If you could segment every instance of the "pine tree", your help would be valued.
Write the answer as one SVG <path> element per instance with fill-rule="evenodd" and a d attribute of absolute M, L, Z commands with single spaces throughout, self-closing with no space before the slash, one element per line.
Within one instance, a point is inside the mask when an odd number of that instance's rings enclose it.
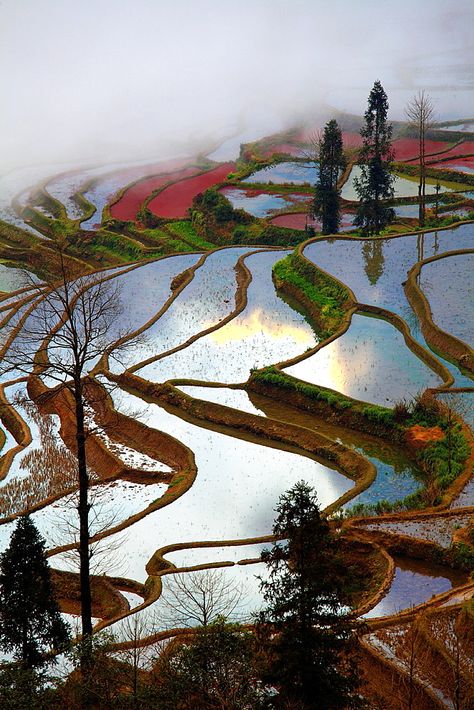
<path fill-rule="evenodd" d="M 45 555 L 45 543 L 28 515 L 19 519 L 11 538 L 9 547 L 0 557 L 0 647 L 5 651 L 13 651 L 15 659 L 21 662 L 23 668 L 30 669 L 43 665 L 45 661 L 43 654 L 49 649 L 58 649 L 67 644 L 69 637 L 68 629 L 60 614 L 54 595 L 49 567 Z"/>
<path fill-rule="evenodd" d="M 363 143 L 359 156 L 359 163 L 361 170 L 361 176 L 354 181 L 356 191 L 359 197 L 360 203 L 354 225 L 361 227 L 365 235 L 379 234 L 382 229 L 394 219 L 394 210 L 386 205 L 384 201 L 393 198 L 394 194 L 393 182 L 395 177 L 390 173 L 390 165 L 393 160 L 393 152 L 391 146 L 392 126 L 387 123 L 388 103 L 386 94 L 380 82 L 376 81 L 370 93 L 368 100 L 368 106 L 365 116 L 365 124 L 361 131 Z"/>
<path fill-rule="evenodd" d="M 354 641 L 353 627 L 344 613 L 344 606 L 348 600 L 348 579 L 347 568 L 338 549 L 338 543 L 327 522 L 321 518 L 315 495 L 310 487 L 303 482 L 299 482 L 288 492 L 280 498 L 273 533 L 280 539 L 285 539 L 261 555 L 269 570 L 269 581 L 261 581 L 261 590 L 268 607 L 261 613 L 258 633 L 267 652 L 267 667 L 263 674 L 263 681 L 278 688 L 278 694 L 274 700 L 274 707 L 296 707 L 306 710 L 328 708 L 357 708 L 361 704 L 356 692 L 359 682 L 354 663 L 347 658 Z"/>
<path fill-rule="evenodd" d="M 319 176 L 316 184 L 313 205 L 313 214 L 322 221 L 322 234 L 338 233 L 341 220 L 340 211 L 339 191 L 337 185 L 340 174 L 346 164 L 343 152 L 343 143 L 341 130 L 336 120 L 331 120 L 325 125 L 323 134 L 318 141 L 319 167 Z"/>

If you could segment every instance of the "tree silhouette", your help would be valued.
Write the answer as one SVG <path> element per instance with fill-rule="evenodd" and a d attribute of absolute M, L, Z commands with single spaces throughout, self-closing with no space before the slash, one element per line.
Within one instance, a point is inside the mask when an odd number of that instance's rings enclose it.
<path fill-rule="evenodd" d="M 419 144 L 419 184 L 418 188 L 419 204 L 419 225 L 424 227 L 425 219 L 425 206 L 426 174 L 425 157 L 426 153 L 425 146 L 426 133 L 433 124 L 435 112 L 433 104 L 429 95 L 423 90 L 413 97 L 408 103 L 405 109 L 405 115 L 410 125 L 416 130 Z M 436 202 L 436 215 L 438 207 Z M 437 188 L 437 200 L 439 190 Z"/>
<path fill-rule="evenodd" d="M 330 120 L 324 128 L 323 134 L 319 138 L 317 145 L 319 161 L 319 176 L 316 185 L 312 211 L 322 221 L 322 234 L 338 233 L 341 219 L 339 198 L 340 192 L 337 188 L 338 179 L 346 163 L 343 153 L 343 143 L 341 130 L 336 120 Z"/>
<path fill-rule="evenodd" d="M 25 669 L 31 669 L 45 664 L 45 652 L 51 649 L 60 649 L 69 641 L 69 633 L 67 627 L 61 616 L 54 594 L 49 567 L 45 555 L 45 543 L 29 516 L 20 518 L 12 535 L 9 547 L 0 557 L 0 646 L 4 651 L 13 652 L 15 659 L 19 661 Z"/>
<path fill-rule="evenodd" d="M 280 498 L 273 532 L 281 541 L 270 550 L 265 550 L 261 557 L 268 567 L 269 579 L 260 583 L 267 607 L 260 615 L 258 633 L 267 652 L 266 668 L 263 674 L 263 682 L 279 688 L 273 702 L 274 707 L 297 707 L 302 709 L 339 708 L 357 708 L 361 704 L 356 692 L 359 682 L 354 663 L 345 655 L 352 647 L 354 639 L 353 628 L 344 612 L 349 596 L 348 570 L 338 549 L 338 539 L 331 533 L 328 522 L 321 517 L 313 490 L 305 482 L 300 482 Z"/>
<path fill-rule="evenodd" d="M 64 253 L 64 245 L 58 245 L 56 255 L 58 274 L 48 281 L 29 284 L 37 292 L 38 298 L 27 319 L 17 323 L 18 332 L 14 341 L 3 355 L 2 370 L 28 374 L 28 392 L 36 405 L 49 395 L 40 385 L 38 394 L 34 392 L 43 377 L 57 383 L 56 393 L 62 392 L 64 405 L 72 413 L 75 427 L 75 453 L 77 461 L 79 544 L 82 634 L 83 638 L 81 671 L 86 679 L 91 666 L 92 606 L 90 579 L 90 470 L 87 464 L 86 440 L 90 432 L 90 424 L 87 419 L 84 379 L 99 359 L 104 356 L 117 338 L 117 325 L 121 313 L 120 288 L 112 283 L 110 274 L 78 274 Z M 124 331 L 118 334 L 120 340 L 128 334 Z M 119 352 L 122 345 L 118 344 L 113 353 Z"/>
<path fill-rule="evenodd" d="M 155 686 L 159 709 L 166 710 L 257 710 L 261 705 L 261 696 L 254 667 L 254 640 L 252 634 L 237 624 L 227 623 L 224 617 L 219 617 L 207 626 L 199 628 L 183 642 L 171 643 L 163 652 L 155 665 L 156 682 Z"/>
<path fill-rule="evenodd" d="M 359 156 L 359 163 L 361 170 L 361 176 L 354 181 L 356 191 L 359 197 L 360 203 L 354 225 L 361 227 L 365 235 L 378 234 L 394 217 L 394 210 L 385 204 L 384 200 L 393 198 L 394 192 L 393 184 L 394 178 L 390 171 L 390 165 L 393 159 L 393 153 L 391 147 L 392 126 L 387 123 L 388 103 L 386 94 L 380 82 L 376 81 L 370 93 L 368 100 L 368 107 L 365 113 L 365 124 L 361 131 L 363 143 Z"/>

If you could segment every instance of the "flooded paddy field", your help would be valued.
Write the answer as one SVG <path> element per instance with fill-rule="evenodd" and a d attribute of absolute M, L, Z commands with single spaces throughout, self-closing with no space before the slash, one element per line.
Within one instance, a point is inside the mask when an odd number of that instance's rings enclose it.
<path fill-rule="evenodd" d="M 418 178 L 408 178 L 408 176 L 403 177 L 395 175 L 393 186 L 395 198 L 408 197 L 414 197 L 418 195 Z M 360 177 L 361 171 L 359 166 L 353 167 L 349 176 L 341 191 L 341 197 L 347 200 L 358 200 L 359 198 L 355 188 L 354 180 Z M 444 181 L 440 181 L 440 192 L 456 191 L 460 187 L 453 183 L 449 183 Z M 431 195 L 436 193 L 436 179 L 426 178 L 426 194 Z"/>
<path fill-rule="evenodd" d="M 404 396 L 412 398 L 420 391 L 428 387 L 440 386 L 441 379 L 434 373 L 411 352 L 406 345 L 402 335 L 389 323 L 380 319 L 354 315 L 349 330 L 335 341 L 301 362 L 285 369 L 287 373 L 297 378 L 335 390 L 353 398 L 384 405 L 393 405 Z M 386 376 L 388 370 L 391 374 L 388 381 Z"/>
<path fill-rule="evenodd" d="M 234 162 L 228 162 L 210 170 L 204 172 L 199 175 L 178 181 L 167 187 L 162 191 L 153 199 L 149 203 L 148 208 L 159 217 L 174 218 L 186 217 L 187 209 L 191 206 L 193 198 L 199 193 L 223 181 L 226 177 L 235 167 Z"/>
<path fill-rule="evenodd" d="M 394 578 L 388 593 L 380 603 L 363 616 L 367 619 L 395 614 L 428 601 L 434 596 L 448 591 L 454 587 L 466 581 L 465 575 L 453 572 L 443 566 L 432 564 L 428 564 L 402 557 L 395 557 L 396 568 Z"/>
<path fill-rule="evenodd" d="M 472 277 L 474 269 L 474 253 L 447 257 L 424 265 L 421 271 L 420 280 L 420 287 L 429 301 L 434 322 L 442 329 L 449 332 L 467 343 L 473 344 L 474 322 L 474 311 L 472 306 L 474 302 L 474 283 Z M 456 278 L 451 278 L 454 273 Z"/>
<path fill-rule="evenodd" d="M 263 604 L 256 575 L 265 576 L 265 566 L 258 560 L 270 534 L 279 497 L 301 479 L 313 486 L 322 510 L 329 508 L 336 520 L 354 520 L 353 506 L 394 505 L 425 490 L 427 476 L 405 444 L 301 407 L 282 391 L 280 398 L 251 389 L 249 377 L 272 364 L 305 383 L 388 410 L 403 401 L 410 402 L 429 388 L 443 387 L 443 378 L 410 348 L 402 332 L 387 318 L 370 316 L 361 309 L 351 315 L 348 329 L 331 341 L 297 298 L 285 300 L 275 286 L 271 269 L 293 249 L 232 244 L 223 240 L 225 248 L 180 254 L 159 258 L 152 248 L 103 266 L 98 279 L 109 279 L 122 312 L 109 326 L 110 356 L 107 363 L 98 356 L 85 368 L 91 381 L 108 387 L 110 401 L 87 410 L 95 461 L 91 469 L 91 535 L 96 535 L 98 570 L 109 578 L 120 577 L 151 585 L 171 563 L 178 571 L 163 575 L 163 596 L 145 610 L 139 593 L 124 592 L 125 602 L 147 617 L 160 616 L 181 567 L 215 567 L 244 591 L 232 618 L 247 618 Z M 0 408 L 3 447 L 0 453 L 0 549 L 5 549 L 13 527 L 10 517 L 31 509 L 34 522 L 46 540 L 53 568 L 77 571 L 77 502 L 76 459 L 65 408 L 55 403 L 48 412 L 27 403 L 32 391 L 20 371 L 4 375 L 6 406 L 18 416 L 14 421 Z M 166 220 L 184 219 L 195 195 L 212 186 L 219 187 L 236 167 L 234 162 L 220 163 L 204 170 L 182 159 L 165 163 L 146 162 L 79 168 L 72 166 L 37 175 L 49 193 L 63 205 L 69 219 L 82 222 L 84 232 L 95 232 L 106 209 L 115 220 L 137 221 L 138 212 L 152 194 L 148 207 L 166 236 Z M 358 303 L 377 306 L 403 319 L 416 342 L 426 347 L 419 323 L 407 300 L 403 286 L 411 266 L 428 258 L 474 247 L 474 225 L 468 223 L 455 228 L 388 239 L 319 239 L 305 246 L 304 257 L 351 288 Z M 319 169 L 313 164 L 287 160 L 251 174 L 244 183 L 300 186 L 268 193 L 235 184 L 219 188 L 234 206 L 273 225 L 302 230 L 313 225 L 305 213 Z M 472 254 L 445 257 L 422 266 L 419 286 L 429 301 L 436 325 L 467 343 L 472 335 L 471 292 Z M 384 597 L 365 615 L 368 619 L 397 613 L 465 582 L 467 577 L 444 566 L 397 556 L 395 575 Z M 466 480 L 449 505 L 463 509 L 455 519 L 421 522 L 401 519 L 363 527 L 367 534 L 377 528 L 438 544 L 449 552 L 459 526 L 466 526 L 471 516 L 464 508 L 474 505 L 472 480 Z M 26 283 L 18 263 L 0 269 L 3 344 L 26 312 L 28 293 L 7 297 Z M 434 357 L 455 376 L 459 409 L 472 410 L 472 379 L 435 351 Z M 356 456 L 373 476 L 365 485 L 329 453 L 341 446 L 344 461 Z M 325 444 L 317 455 L 275 432 L 284 428 Z M 416 140 L 397 141 L 397 159 L 416 157 Z M 418 182 L 396 177 L 398 196 L 416 195 Z M 418 206 L 397 205 L 397 217 L 418 218 Z M 73 196 L 80 190 L 96 211 L 91 216 Z M 351 230 L 354 213 L 345 211 L 340 231 Z M 352 200 L 354 169 L 342 195 Z M 213 405 L 222 405 L 220 424 L 212 420 Z M 124 332 L 131 344 L 113 352 Z M 50 480 L 50 467 L 62 470 L 62 475 Z M 433 154 L 449 145 L 433 141 Z M 25 225 L 14 212 L 9 224 Z M 268 435 L 255 434 L 252 427 L 259 425 Z M 156 553 L 165 547 L 163 566 Z M 136 330 L 143 331 L 139 341 L 131 337 Z M 295 144 L 276 145 L 296 151 Z M 297 191 L 308 182 L 308 194 Z M 46 387 L 57 385 L 43 376 Z M 106 425 L 99 417 L 109 411 Z"/>
<path fill-rule="evenodd" d="M 319 175 L 319 167 L 313 163 L 303 162 L 282 162 L 257 171 L 244 179 L 245 183 L 263 183 L 286 184 L 294 184 L 301 185 L 305 184 L 314 185 Z"/>
<path fill-rule="evenodd" d="M 453 229 L 449 229 L 398 238 L 369 240 L 350 240 L 326 239 L 313 242 L 306 247 L 304 253 L 308 259 L 349 286 L 354 293 L 358 302 L 380 307 L 401 316 L 409 326 L 412 335 L 417 341 L 426 346 L 418 321 L 406 297 L 403 286 L 409 270 L 417 261 L 440 255 L 453 250 L 473 249 L 474 243 L 474 224 L 465 224 Z M 457 386 L 472 386 L 472 380 L 449 362 L 441 357 L 444 364 L 455 377 Z M 456 307 L 450 312 L 455 319 L 470 322 L 470 315 L 465 312 L 469 309 L 469 299 L 460 307 L 463 314 L 458 314 Z M 456 284 L 469 290 L 469 277 L 465 283 L 462 277 Z M 460 264 L 469 263 L 469 255 L 463 255 Z M 467 262 L 462 262 L 463 256 L 467 256 Z M 438 263 L 443 264 L 444 259 L 440 259 Z M 455 290 L 457 286 L 453 284 L 451 288 Z M 440 352 L 435 353 L 440 359 Z"/>
<path fill-rule="evenodd" d="M 280 194 L 266 193 L 261 191 L 228 187 L 222 189 L 221 192 L 231 203 L 234 209 L 242 209 L 255 217 L 267 217 L 279 211 L 291 208 L 292 206 L 309 200 L 309 195 L 293 194 Z"/>

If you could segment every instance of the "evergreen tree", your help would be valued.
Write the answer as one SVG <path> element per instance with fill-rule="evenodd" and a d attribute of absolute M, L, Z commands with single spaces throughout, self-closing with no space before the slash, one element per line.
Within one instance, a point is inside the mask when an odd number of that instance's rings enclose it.
<path fill-rule="evenodd" d="M 394 219 L 394 210 L 386 205 L 384 201 L 393 198 L 394 194 L 393 182 L 395 177 L 390 173 L 390 165 L 393 160 L 393 153 L 391 146 L 392 126 L 387 123 L 388 103 L 386 94 L 380 82 L 376 81 L 370 93 L 368 100 L 368 107 L 365 113 L 365 124 L 361 131 L 363 143 L 359 156 L 359 163 L 361 170 L 361 176 L 354 181 L 356 191 L 359 197 L 360 203 L 354 224 L 362 228 L 363 232 L 368 235 L 379 234 L 382 229 Z"/>
<path fill-rule="evenodd" d="M 340 211 L 339 191 L 337 185 L 340 174 L 346 164 L 343 152 L 343 143 L 341 130 L 336 120 L 330 120 L 325 126 L 323 134 L 318 141 L 319 167 L 319 176 L 316 184 L 313 205 L 313 214 L 321 220 L 323 234 L 330 234 L 338 232 L 341 220 Z"/>
<path fill-rule="evenodd" d="M 360 707 L 360 700 L 356 692 L 359 682 L 354 662 L 348 659 L 354 641 L 353 628 L 344 612 L 349 596 L 349 583 L 347 567 L 339 551 L 337 538 L 331 533 L 328 523 L 321 518 L 315 495 L 310 487 L 303 482 L 299 482 L 279 500 L 273 532 L 278 538 L 285 539 L 261 555 L 269 570 L 269 581 L 261 581 L 261 589 L 268 608 L 261 613 L 258 631 L 263 647 L 267 648 L 267 660 L 262 679 L 265 683 L 275 686 L 279 691 L 272 701 L 272 707 L 293 707 L 316 710 Z"/>
<path fill-rule="evenodd" d="M 15 659 L 21 662 L 22 668 L 31 669 L 45 664 L 44 652 L 52 648 L 58 649 L 67 644 L 69 637 L 68 629 L 62 618 L 54 596 L 49 567 L 45 555 L 45 543 L 28 515 L 20 518 L 12 535 L 9 547 L 0 557 L 0 647 L 5 651 L 13 651 Z"/>

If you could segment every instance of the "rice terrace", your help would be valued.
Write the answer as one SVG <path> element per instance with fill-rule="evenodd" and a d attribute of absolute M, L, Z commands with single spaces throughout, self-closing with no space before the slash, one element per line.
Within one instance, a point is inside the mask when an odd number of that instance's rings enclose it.
<path fill-rule="evenodd" d="M 0 172 L 0 550 L 3 560 L 20 520 L 31 520 L 44 541 L 55 596 L 77 652 L 76 662 L 49 643 L 63 674 L 62 707 L 199 708 L 474 708 L 474 357 L 473 342 L 474 192 L 474 116 L 454 107 L 446 121 L 436 115 L 428 90 L 412 91 L 403 118 L 385 121 L 387 99 L 375 66 L 359 110 L 328 109 L 273 130 L 215 132 L 196 149 L 170 148 L 165 155 L 66 164 L 39 162 Z M 306 698 L 298 706 L 268 671 L 269 653 L 251 699 L 199 701 L 195 684 L 186 690 L 189 704 L 164 699 L 160 673 L 178 672 L 168 657 L 192 647 L 191 637 L 209 622 L 258 636 L 258 614 L 269 603 L 273 564 L 291 532 L 274 521 L 284 495 L 304 489 L 317 498 L 318 516 L 350 572 L 351 584 L 338 609 L 351 629 L 352 651 L 341 645 L 344 664 L 353 652 L 362 684 L 353 705 Z M 91 666 L 94 639 L 104 639 L 100 664 L 121 677 L 114 692 L 77 690 L 73 683 Z M 226 602 L 203 621 L 192 605 L 207 585 Z M 273 616 L 264 623 L 273 644 L 281 631 Z M 341 141 L 339 163 L 325 150 L 330 141 Z M 60 707 L 51 690 L 49 704 L 3 705 L 7 707 Z M 150 696 L 156 678 L 162 695 Z M 0 587 L 8 574 L 2 561 Z M 297 565 L 289 557 L 289 576 Z"/>

